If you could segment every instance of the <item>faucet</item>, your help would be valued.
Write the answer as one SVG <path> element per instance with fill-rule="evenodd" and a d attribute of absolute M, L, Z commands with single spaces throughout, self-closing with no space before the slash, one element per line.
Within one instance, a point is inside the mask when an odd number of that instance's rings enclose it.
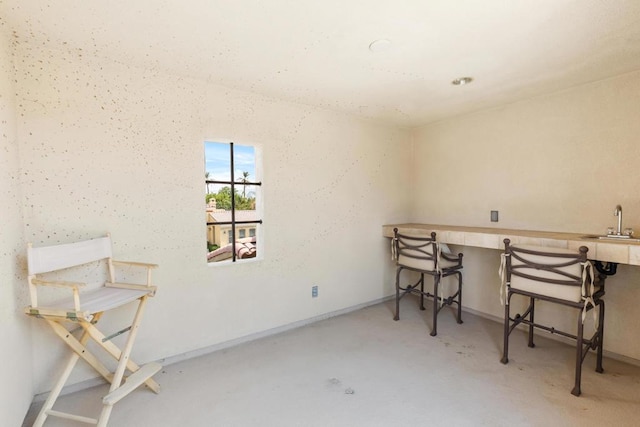
<path fill-rule="evenodd" d="M 621 234 L 622 236 L 622 209 L 621 205 L 617 205 L 615 208 L 614 212 L 614 216 L 618 216 L 618 221 L 616 235 L 620 236 Z"/>

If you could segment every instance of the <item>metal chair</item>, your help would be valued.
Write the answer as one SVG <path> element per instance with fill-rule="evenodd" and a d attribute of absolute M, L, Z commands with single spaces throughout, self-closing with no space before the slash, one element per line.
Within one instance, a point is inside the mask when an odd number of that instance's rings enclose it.
<path fill-rule="evenodd" d="M 159 392 L 160 386 L 151 378 L 163 367 L 155 361 L 140 367 L 130 357 L 148 298 L 154 296 L 156 289 L 151 283 L 151 270 L 157 265 L 113 260 L 110 235 L 102 238 L 68 244 L 34 248 L 28 244 L 28 281 L 31 299 L 31 305 L 25 309 L 26 313 L 35 318 L 44 320 L 73 352 L 35 421 L 33 426 L 42 426 L 49 415 L 85 423 L 106 426 L 114 405 L 143 383 L 155 392 Z M 103 407 L 99 419 L 57 411 L 52 408 L 80 357 L 112 385 L 102 400 Z M 106 312 L 131 303 L 136 303 L 137 307 L 131 325 L 107 336 L 98 329 L 96 324 Z M 87 345 L 89 338 L 119 363 L 113 372 L 91 352 Z M 84 276 L 92 276 L 92 281 L 107 279 L 103 286 L 85 291 L 88 286 L 84 283 L 73 281 L 72 273 L 76 267 L 80 268 Z M 38 288 L 48 287 L 52 290 L 66 290 L 68 297 L 51 301 L 38 296 Z M 137 275 L 133 270 L 140 269 L 140 284 L 116 282 L 116 268 L 125 269 L 120 275 Z M 122 351 L 111 340 L 115 337 L 128 331 L 128 335 Z M 85 271 L 82 266 L 89 266 Z M 125 376 L 127 371 L 132 374 Z"/>
<path fill-rule="evenodd" d="M 461 316 L 462 282 L 462 254 L 454 255 L 448 252 L 448 247 L 443 250 L 443 246 L 436 241 L 436 233 L 432 232 L 429 237 L 421 236 L 411 236 L 400 234 L 397 228 L 394 228 L 394 237 L 392 241 L 392 253 L 397 266 L 395 286 L 396 290 L 395 311 L 394 320 L 399 320 L 399 303 L 401 298 L 410 293 L 420 295 L 420 310 L 425 310 L 424 297 L 433 298 L 433 326 L 430 336 L 437 336 L 437 315 L 446 306 L 457 304 L 457 314 L 456 319 L 458 324 L 463 323 Z M 442 287 L 442 279 L 450 276 L 457 276 L 457 289 L 454 294 L 446 297 L 441 295 Z M 416 283 L 401 285 L 401 274 L 404 270 L 419 273 L 420 277 Z M 433 293 L 424 290 L 424 279 L 425 275 L 433 276 Z"/>
<path fill-rule="evenodd" d="M 530 246 L 512 246 L 509 239 L 504 239 L 505 248 L 499 272 L 502 279 L 501 299 L 505 306 L 503 355 L 501 361 L 504 365 L 508 363 L 509 337 L 512 331 L 520 324 L 528 325 L 528 347 L 534 347 L 533 336 L 533 328 L 538 328 L 576 340 L 575 383 L 571 393 L 576 396 L 581 395 L 581 366 L 590 349 L 597 350 L 596 372 L 603 373 L 602 362 L 604 319 L 604 276 L 600 274 L 594 275 L 592 264 L 587 259 L 588 248 L 583 246 L 576 250 Z M 535 300 L 541 300 L 574 308 L 577 312 L 577 331 L 575 335 L 540 324 L 534 320 Z M 584 323 L 587 311 L 599 307 L 595 334 L 589 339 L 584 338 Z M 521 295 L 529 299 L 529 305 L 523 314 L 517 314 L 512 318 L 510 311 L 512 295 Z"/>

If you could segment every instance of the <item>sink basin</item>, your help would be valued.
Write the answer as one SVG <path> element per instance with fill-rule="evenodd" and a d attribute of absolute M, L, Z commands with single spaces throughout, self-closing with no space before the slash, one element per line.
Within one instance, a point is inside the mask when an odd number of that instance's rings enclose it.
<path fill-rule="evenodd" d="M 581 237 L 584 239 L 602 240 L 612 242 L 622 242 L 620 243 L 629 242 L 633 242 L 635 243 L 640 242 L 640 238 L 631 237 L 625 236 L 619 236 L 597 235 L 585 235 Z"/>

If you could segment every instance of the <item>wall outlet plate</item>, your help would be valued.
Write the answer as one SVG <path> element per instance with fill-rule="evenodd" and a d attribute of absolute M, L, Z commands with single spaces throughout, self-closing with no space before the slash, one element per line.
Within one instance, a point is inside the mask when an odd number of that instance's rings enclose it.
<path fill-rule="evenodd" d="M 492 210 L 491 213 L 491 222 L 498 222 L 499 220 L 499 212 L 496 210 Z"/>

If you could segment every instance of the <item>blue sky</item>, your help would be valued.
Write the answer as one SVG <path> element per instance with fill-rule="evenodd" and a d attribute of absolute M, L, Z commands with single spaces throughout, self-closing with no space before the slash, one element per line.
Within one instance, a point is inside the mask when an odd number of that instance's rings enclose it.
<path fill-rule="evenodd" d="M 212 179 L 220 179 L 227 180 L 230 178 L 229 174 L 230 168 L 230 145 L 226 143 L 222 143 L 207 141 L 205 144 L 205 159 L 206 161 L 205 170 L 209 172 Z M 256 180 L 255 171 L 255 148 L 252 146 L 247 146 L 234 144 L 234 161 L 236 180 L 241 177 L 243 171 L 249 172 L 249 180 Z"/>
<path fill-rule="evenodd" d="M 209 179 L 226 180 L 230 180 L 230 145 L 227 143 L 222 143 L 211 141 L 205 141 L 205 171 L 210 172 Z M 235 181 L 242 177 L 242 171 L 249 172 L 249 181 L 256 181 L 255 160 L 255 147 L 250 146 L 234 144 L 234 153 Z M 214 190 L 213 184 L 210 188 L 215 192 L 219 186 Z"/>

